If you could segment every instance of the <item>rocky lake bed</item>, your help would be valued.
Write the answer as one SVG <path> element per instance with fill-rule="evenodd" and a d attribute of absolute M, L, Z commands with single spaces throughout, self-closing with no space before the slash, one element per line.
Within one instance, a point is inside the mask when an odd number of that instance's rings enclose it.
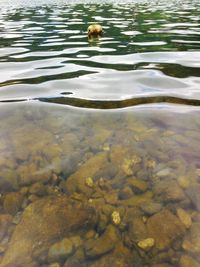
<path fill-rule="evenodd" d="M 200 174 L 199 151 L 200 138 L 198 131 L 200 124 L 198 113 L 192 111 L 184 113 L 174 112 L 173 107 L 164 107 L 169 111 L 149 108 L 146 112 L 139 109 L 113 113 L 108 111 L 82 112 L 73 108 L 47 108 L 46 104 L 38 104 L 30 106 L 23 104 L 17 105 L 14 113 L 7 103 L 2 109 L 1 115 L 0 152 L 0 186 L 1 190 L 0 205 L 0 266 L 5 267 L 39 266 L 44 267 L 75 267 L 79 266 L 104 267 L 110 266 L 129 267 L 147 266 L 152 267 L 168 267 L 172 266 L 189 267 L 200 266 Z"/>

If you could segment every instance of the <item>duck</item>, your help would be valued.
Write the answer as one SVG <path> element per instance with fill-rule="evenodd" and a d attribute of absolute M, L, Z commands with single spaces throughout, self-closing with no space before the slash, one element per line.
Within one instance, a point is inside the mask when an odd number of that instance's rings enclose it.
<path fill-rule="evenodd" d="M 88 36 L 96 35 L 97 36 L 102 34 L 103 32 L 102 26 L 99 24 L 93 24 L 89 26 L 87 30 L 88 34 Z"/>

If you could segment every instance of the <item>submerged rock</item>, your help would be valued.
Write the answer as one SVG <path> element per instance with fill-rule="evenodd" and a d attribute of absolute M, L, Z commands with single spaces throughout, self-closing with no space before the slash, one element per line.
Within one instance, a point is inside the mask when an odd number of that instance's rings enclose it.
<path fill-rule="evenodd" d="M 118 235 L 117 231 L 115 227 L 111 225 L 109 225 L 106 229 L 104 233 L 97 239 L 91 239 L 89 240 L 84 244 L 85 254 L 87 258 L 95 258 L 107 253 L 114 249 L 116 242 L 118 239 Z"/>
<path fill-rule="evenodd" d="M 5 235 L 6 237 L 7 231 L 8 231 L 10 226 L 11 226 L 12 220 L 12 216 L 7 214 L 1 214 L 0 217 L 0 242 L 4 237 Z"/>
<path fill-rule="evenodd" d="M 163 250 L 169 248 L 173 241 L 182 236 L 184 235 L 185 229 L 180 220 L 167 209 L 165 209 L 150 217 L 147 221 L 147 227 L 149 236 L 153 238 L 155 241 L 155 247 L 160 250 Z"/>
<path fill-rule="evenodd" d="M 102 256 L 87 266 L 92 267 L 112 267 L 110 266 L 117 267 L 141 267 L 143 266 L 141 262 L 140 258 L 135 252 L 131 251 L 124 246 L 123 245 L 120 241 L 116 246 L 114 250 L 113 250 L 109 253 Z"/>
<path fill-rule="evenodd" d="M 42 249 L 45 253 L 53 242 L 61 236 L 69 234 L 78 229 L 88 227 L 91 225 L 93 228 L 96 223 L 96 214 L 93 209 L 80 203 L 75 203 L 65 196 L 58 196 L 56 197 L 47 197 L 36 201 L 28 206 L 25 210 L 19 224 L 17 225 L 9 243 L 8 248 L 0 265 L 1 267 L 16 266 L 14 267 L 28 266 L 32 261 L 31 255 L 36 254 L 36 251 Z"/>
<path fill-rule="evenodd" d="M 200 224 L 199 222 L 197 223 L 193 223 L 188 233 L 184 239 L 183 243 L 182 244 L 182 248 L 187 252 L 192 254 L 193 256 L 198 257 L 199 262 L 200 260 Z"/>
<path fill-rule="evenodd" d="M 140 179 L 133 177 L 135 178 L 132 178 L 128 180 L 128 184 L 132 189 L 134 193 L 141 193 L 146 191 L 147 189 L 147 183 L 144 181 L 143 181 Z"/>
<path fill-rule="evenodd" d="M 18 183 L 17 175 L 16 175 L 15 171 L 9 168 L 4 168 L 0 169 L 0 192 L 5 192 L 10 191 L 17 190 L 19 186 Z"/>
<path fill-rule="evenodd" d="M 178 208 L 177 211 L 177 215 L 182 223 L 183 223 L 186 228 L 190 228 L 192 224 L 191 216 L 184 210 L 182 208 Z"/>
<path fill-rule="evenodd" d="M 152 196 L 153 196 L 152 192 L 148 191 L 142 194 L 136 195 L 135 195 L 132 197 L 128 199 L 124 200 L 121 201 L 122 204 L 129 207 L 138 207 L 142 205 L 150 202 L 151 200 L 152 202 Z"/>
<path fill-rule="evenodd" d="M 128 210 L 127 211 L 126 215 L 124 219 L 125 224 L 127 224 L 128 228 L 127 234 L 126 237 L 127 245 L 133 247 L 131 246 L 135 245 L 142 240 L 143 240 L 149 237 L 147 231 L 146 224 L 144 223 L 142 215 L 140 211 L 136 209 L 132 208 Z"/>
<path fill-rule="evenodd" d="M 200 267 L 200 263 L 195 260 L 195 259 L 188 255 L 183 255 L 182 257 L 181 255 L 180 262 L 180 267 Z"/>
<path fill-rule="evenodd" d="M 67 238 L 64 238 L 64 239 L 56 243 L 51 246 L 48 252 L 48 261 L 50 262 L 54 262 L 58 260 L 58 261 L 62 260 L 67 259 L 68 256 L 72 253 L 74 249 L 73 244 L 71 240 Z"/>
<path fill-rule="evenodd" d="M 189 187 L 188 188 L 186 191 L 187 194 L 191 200 L 193 204 L 199 212 L 200 210 L 200 184 L 195 184 Z"/>
<path fill-rule="evenodd" d="M 150 250 L 154 245 L 155 244 L 155 240 L 152 238 L 149 238 L 142 240 L 137 243 L 138 247 L 146 251 Z"/>
<path fill-rule="evenodd" d="M 5 212 L 10 214 L 14 215 L 18 212 L 21 207 L 23 200 L 23 195 L 20 193 L 16 192 L 12 192 L 7 194 L 6 194 L 3 204 L 3 205 Z"/>
<path fill-rule="evenodd" d="M 155 183 L 154 188 L 154 190 L 153 190 L 156 196 L 160 199 L 166 202 L 170 201 L 179 201 L 184 200 L 186 199 L 186 195 L 185 195 L 183 190 L 182 189 L 176 181 L 171 179 L 166 179 Z"/>
<path fill-rule="evenodd" d="M 120 213 L 118 211 L 114 211 L 111 215 L 112 221 L 115 225 L 119 225 L 121 222 Z"/>
<path fill-rule="evenodd" d="M 66 183 L 66 189 L 69 194 L 71 194 L 76 191 L 85 193 L 86 195 L 90 195 L 92 192 L 94 190 L 85 183 L 89 176 L 90 177 L 94 177 L 97 172 L 107 163 L 107 153 L 105 152 L 101 152 L 103 153 L 99 153 L 85 162 L 82 166 L 80 166 L 78 170 L 73 174 L 69 177 L 67 178 Z"/>
<path fill-rule="evenodd" d="M 152 201 L 152 202 L 142 204 L 140 207 L 143 212 L 148 215 L 152 215 L 159 212 L 162 208 L 163 207 L 161 203 L 155 202 Z"/>

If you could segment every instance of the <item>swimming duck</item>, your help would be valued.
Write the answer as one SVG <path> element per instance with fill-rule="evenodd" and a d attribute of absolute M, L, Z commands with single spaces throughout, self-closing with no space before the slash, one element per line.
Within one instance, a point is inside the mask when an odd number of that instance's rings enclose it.
<path fill-rule="evenodd" d="M 95 35 L 101 35 L 103 33 L 103 29 L 102 29 L 101 25 L 97 24 L 93 24 L 89 26 L 87 30 L 88 32 L 88 36 Z"/>

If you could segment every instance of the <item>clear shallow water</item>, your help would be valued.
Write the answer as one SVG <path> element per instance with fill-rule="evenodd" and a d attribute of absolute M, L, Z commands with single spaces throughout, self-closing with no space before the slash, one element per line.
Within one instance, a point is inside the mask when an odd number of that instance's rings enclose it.
<path fill-rule="evenodd" d="M 0 24 L 0 121 L 0 266 L 5 267 L 73 267 L 108 267 L 112 266 L 129 267 L 177 267 L 200 266 L 200 161 L 199 150 L 200 144 L 199 131 L 200 127 L 199 90 L 200 77 L 199 5 L 198 1 L 160 2 L 108 2 L 100 4 L 96 2 L 78 3 L 69 3 L 49 1 L 32 2 L 15 1 L 15 3 L 0 1 Z M 87 25 L 94 20 L 101 23 L 104 29 L 104 37 L 89 40 L 86 33 Z"/>

